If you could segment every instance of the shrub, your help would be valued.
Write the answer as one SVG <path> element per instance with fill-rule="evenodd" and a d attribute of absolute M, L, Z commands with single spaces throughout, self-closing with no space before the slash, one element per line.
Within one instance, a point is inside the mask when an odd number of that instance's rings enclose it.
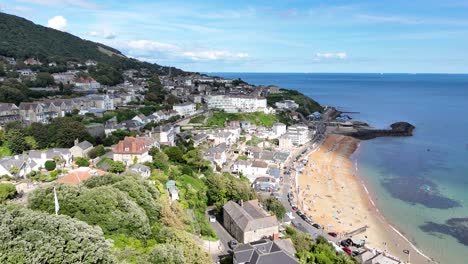
<path fill-rule="evenodd" d="M 0 203 L 4 203 L 6 201 L 15 197 L 16 193 L 17 193 L 16 188 L 13 184 L 9 183 L 0 183 Z"/>
<path fill-rule="evenodd" d="M 75 159 L 75 164 L 79 166 L 80 167 L 88 167 L 90 164 L 89 160 L 86 158 L 79 157 Z"/>
<path fill-rule="evenodd" d="M 67 216 L 57 216 L 39 212 L 35 212 L 24 208 L 4 208 L 0 207 L 0 238 L 2 242 L 0 249 L 0 263 L 63 263 L 65 259 L 67 263 L 115 263 L 109 242 L 105 240 L 101 229 L 71 218 Z"/>
<path fill-rule="evenodd" d="M 45 167 L 48 171 L 52 171 L 55 170 L 56 166 L 56 165 L 55 161 L 51 160 L 47 160 L 45 163 Z"/>

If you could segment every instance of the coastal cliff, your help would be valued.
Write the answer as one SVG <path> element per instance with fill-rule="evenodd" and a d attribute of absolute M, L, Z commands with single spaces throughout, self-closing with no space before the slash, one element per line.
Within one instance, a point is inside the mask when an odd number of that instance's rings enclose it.
<path fill-rule="evenodd" d="M 362 126 L 356 127 L 351 131 L 339 131 L 335 133 L 353 137 L 362 140 L 366 140 L 373 139 L 379 137 L 393 137 L 412 136 L 415 126 L 407 122 L 398 122 L 392 124 L 390 129 L 374 129 L 367 126 Z"/>

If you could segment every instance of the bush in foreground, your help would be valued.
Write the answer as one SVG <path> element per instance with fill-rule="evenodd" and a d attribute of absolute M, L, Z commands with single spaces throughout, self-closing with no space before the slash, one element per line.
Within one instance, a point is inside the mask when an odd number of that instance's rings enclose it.
<path fill-rule="evenodd" d="M 103 234 L 100 228 L 91 226 L 83 222 L 72 219 L 67 216 L 58 216 L 37 212 L 22 208 L 6 208 L 0 207 L 0 238 L 2 242 L 0 245 L 0 263 L 115 263 L 111 250 L 110 243 L 104 239 Z"/>

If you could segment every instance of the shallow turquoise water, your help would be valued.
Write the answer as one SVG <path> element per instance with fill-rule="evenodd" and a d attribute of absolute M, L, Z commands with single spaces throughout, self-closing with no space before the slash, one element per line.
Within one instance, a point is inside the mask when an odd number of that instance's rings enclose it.
<path fill-rule="evenodd" d="M 468 75 L 348 74 L 294 74 L 260 73 L 218 73 L 228 78 L 240 78 L 254 84 L 273 84 L 287 88 L 296 89 L 325 105 L 337 106 L 340 110 L 360 112 L 352 117 L 378 127 L 385 127 L 395 121 L 408 121 L 416 126 L 415 136 L 407 138 L 381 138 L 362 142 L 359 149 L 355 155 L 361 175 L 376 198 L 376 203 L 386 218 L 409 238 L 425 253 L 443 263 L 468 263 L 468 246 L 461 243 L 453 236 L 440 233 L 428 233 L 419 228 L 427 222 L 442 224 L 450 218 L 468 218 Z"/>

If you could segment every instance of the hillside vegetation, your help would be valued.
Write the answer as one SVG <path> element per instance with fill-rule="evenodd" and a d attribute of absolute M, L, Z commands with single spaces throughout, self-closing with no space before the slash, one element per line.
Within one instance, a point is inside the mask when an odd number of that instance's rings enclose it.
<path fill-rule="evenodd" d="M 300 106 L 296 111 L 306 116 L 314 112 L 321 112 L 323 108 L 320 104 L 309 97 L 295 90 L 281 89 L 282 93 L 276 94 L 270 94 L 267 98 L 267 102 L 269 106 L 274 106 L 276 102 L 279 102 L 285 100 L 293 100 Z"/>
<path fill-rule="evenodd" d="M 157 64 L 153 64 L 132 59 L 125 57 L 120 51 L 102 44 L 82 39 L 71 34 L 42 26 L 20 17 L 3 13 L 0 13 L 0 55 L 9 56 L 21 60 L 32 57 L 37 58 L 42 62 L 51 62 L 64 63 L 68 61 L 72 61 L 83 62 L 89 59 L 94 60 L 102 64 L 109 65 L 116 69 L 122 70 L 134 68 L 135 69 L 147 68 L 151 73 L 166 74 L 169 72 L 169 67 L 164 67 Z M 183 73 L 181 69 L 172 68 L 172 73 L 179 74 Z"/>

